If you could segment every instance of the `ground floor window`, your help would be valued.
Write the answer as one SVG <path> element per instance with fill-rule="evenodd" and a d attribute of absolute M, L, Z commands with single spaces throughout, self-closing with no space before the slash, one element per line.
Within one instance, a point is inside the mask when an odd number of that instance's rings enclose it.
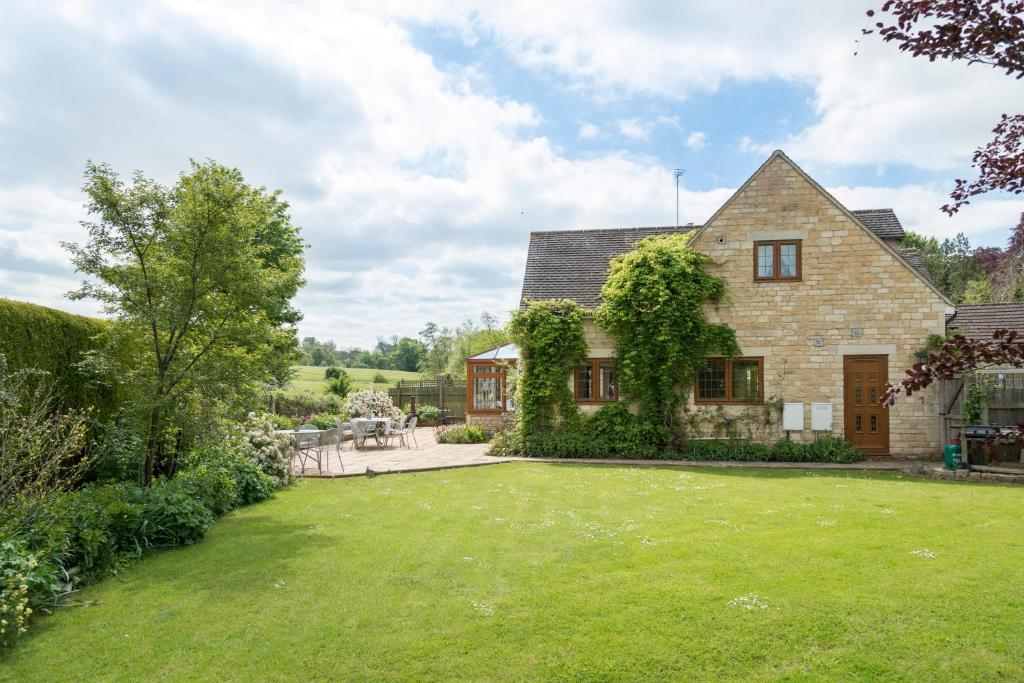
<path fill-rule="evenodd" d="M 698 374 L 696 379 L 695 394 L 695 402 L 716 403 L 747 403 L 763 401 L 763 357 L 744 357 L 742 358 L 709 358 L 705 367 Z"/>
<path fill-rule="evenodd" d="M 615 362 L 610 359 L 589 359 L 585 364 L 577 368 L 574 374 L 574 395 L 577 402 L 608 402 L 617 400 L 618 396 L 617 390 Z"/>

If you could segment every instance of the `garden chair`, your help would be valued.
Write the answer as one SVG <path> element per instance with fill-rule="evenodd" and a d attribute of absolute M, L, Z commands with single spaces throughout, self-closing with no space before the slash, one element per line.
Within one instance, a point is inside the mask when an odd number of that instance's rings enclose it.
<path fill-rule="evenodd" d="M 390 439 L 397 437 L 402 444 L 405 440 L 404 428 L 405 430 L 406 423 L 409 418 L 409 415 L 402 415 L 397 422 L 392 424 L 385 433 L 385 435 L 388 440 L 390 446 Z"/>
<path fill-rule="evenodd" d="M 326 455 L 329 464 L 329 450 L 332 445 L 336 448 L 336 452 L 339 452 L 339 462 L 340 460 L 340 452 L 342 436 L 341 430 L 336 427 L 320 432 L 320 446 Z"/>
<path fill-rule="evenodd" d="M 401 438 L 408 449 L 410 437 L 417 450 L 418 448 L 418 442 L 416 441 L 415 430 L 418 420 L 418 416 L 413 415 L 403 427 L 401 434 Z"/>
<path fill-rule="evenodd" d="M 317 428 L 313 425 L 301 425 L 294 436 L 295 440 L 296 452 L 300 460 L 302 471 L 305 472 L 306 462 L 315 457 L 318 467 L 318 473 L 322 473 L 322 450 L 319 435 Z"/>
<path fill-rule="evenodd" d="M 351 422 L 345 421 L 344 422 L 338 418 L 334 418 L 335 427 L 339 430 L 339 451 L 343 450 L 345 439 L 352 439 L 353 435 L 352 426 Z"/>

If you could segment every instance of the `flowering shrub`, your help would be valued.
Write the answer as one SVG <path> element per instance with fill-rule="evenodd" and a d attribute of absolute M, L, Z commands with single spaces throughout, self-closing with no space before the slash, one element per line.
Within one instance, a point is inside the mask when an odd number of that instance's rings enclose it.
<path fill-rule="evenodd" d="M 293 475 L 291 465 L 292 453 L 290 441 L 287 435 L 273 433 L 276 427 L 273 418 L 269 415 L 258 416 L 250 412 L 244 425 L 244 431 L 242 439 L 242 449 L 258 464 L 262 471 L 275 479 L 282 488 L 291 482 Z"/>
<path fill-rule="evenodd" d="M 466 444 L 485 443 L 491 438 L 490 434 L 486 433 L 478 427 L 473 425 L 447 425 L 435 427 L 435 434 L 438 443 L 451 444 Z"/>
<path fill-rule="evenodd" d="M 0 545 L 0 645 L 8 644 L 27 630 L 27 623 L 34 610 L 33 606 L 48 604 L 61 589 L 56 570 L 16 543 L 8 541 Z"/>
<path fill-rule="evenodd" d="M 364 416 L 372 413 L 378 416 L 398 419 L 402 413 L 395 407 L 388 393 L 368 389 L 364 389 L 351 394 L 345 399 L 344 408 L 346 412 L 353 416 Z"/>

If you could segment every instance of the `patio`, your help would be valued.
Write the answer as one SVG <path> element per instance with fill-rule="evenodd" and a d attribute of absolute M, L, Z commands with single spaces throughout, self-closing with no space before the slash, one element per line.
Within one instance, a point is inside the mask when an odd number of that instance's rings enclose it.
<path fill-rule="evenodd" d="M 324 449 L 322 473 L 317 470 L 316 463 L 307 461 L 307 466 L 302 469 L 297 458 L 292 462 L 297 476 L 317 478 L 321 477 L 330 478 L 407 471 L 425 471 L 460 467 L 477 466 L 508 461 L 513 459 L 487 456 L 488 444 L 438 444 L 432 427 L 420 427 L 415 430 L 415 440 L 419 447 L 407 448 L 397 445 L 385 447 L 370 447 L 358 450 L 353 449 L 351 440 L 344 441 L 340 454 L 344 472 L 339 465 L 338 453 L 333 446 Z"/>

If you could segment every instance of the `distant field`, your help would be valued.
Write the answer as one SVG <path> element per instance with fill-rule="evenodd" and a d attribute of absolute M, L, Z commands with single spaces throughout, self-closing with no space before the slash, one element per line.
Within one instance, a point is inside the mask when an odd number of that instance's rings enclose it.
<path fill-rule="evenodd" d="M 379 390 L 383 390 L 396 385 L 399 380 L 417 380 L 421 378 L 421 373 L 391 370 L 380 370 L 360 368 L 343 368 L 351 377 L 356 388 L 373 388 Z M 293 366 L 296 373 L 289 387 L 291 389 L 316 393 L 323 393 L 326 388 L 326 381 L 324 377 L 325 367 L 319 366 Z M 388 379 L 386 383 L 373 383 L 373 376 L 379 373 Z"/>

